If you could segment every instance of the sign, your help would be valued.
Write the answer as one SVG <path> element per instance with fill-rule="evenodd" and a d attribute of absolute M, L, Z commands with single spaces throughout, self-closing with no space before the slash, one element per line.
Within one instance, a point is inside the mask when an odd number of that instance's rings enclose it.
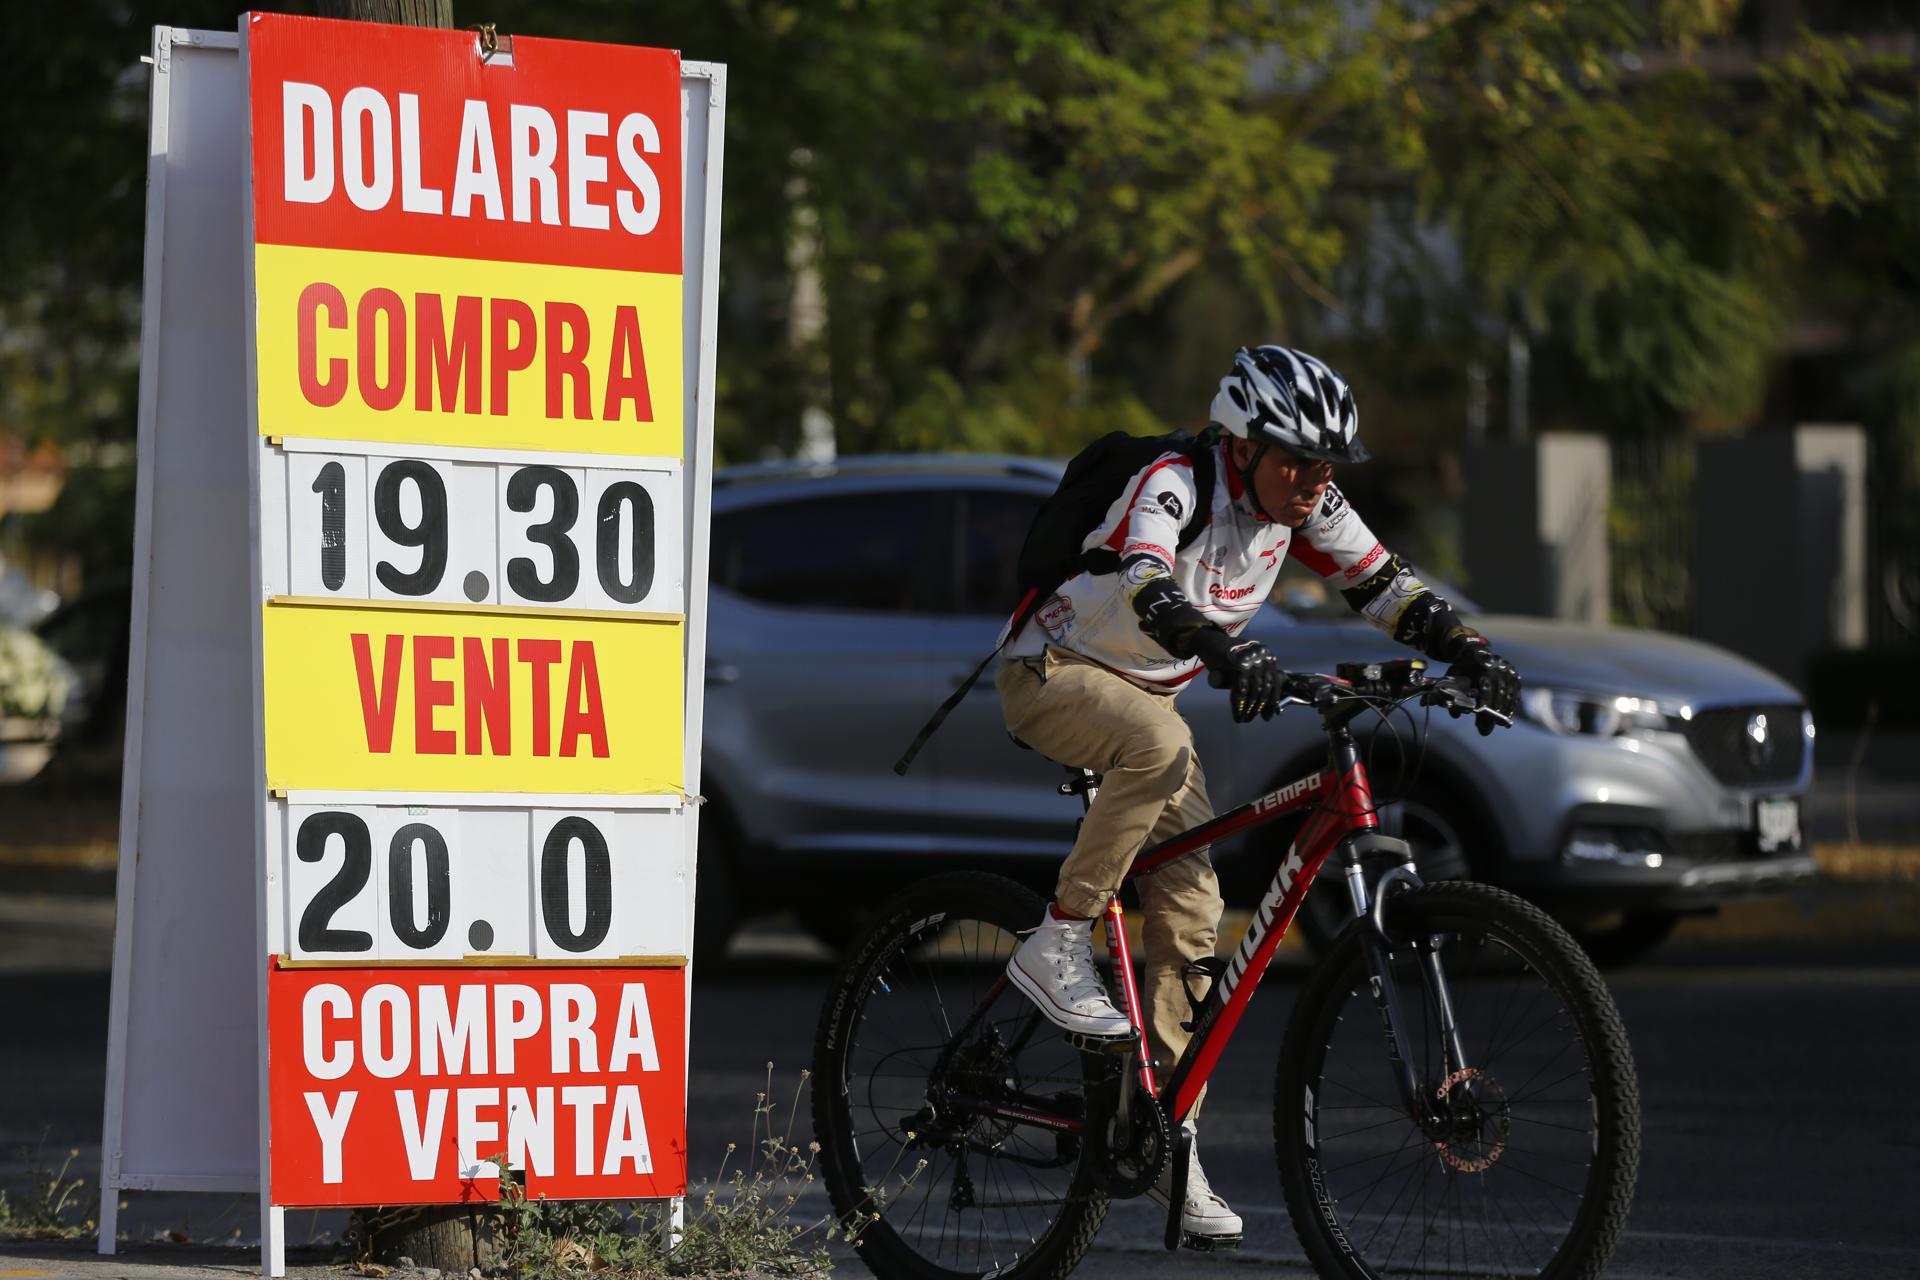
<path fill-rule="evenodd" d="M 469 33 L 253 15 L 244 22 L 251 143 L 251 278 L 263 807 L 259 846 L 267 925 L 269 1183 L 274 1204 L 426 1203 L 495 1195 L 500 1171 L 482 1149 L 501 1142 L 532 1194 L 618 1198 L 683 1192 L 685 1103 L 683 1062 L 692 819 L 686 793 L 686 625 L 680 65 L 673 52 L 522 39 L 490 58 Z M 539 1066 L 515 1044 L 539 1034 L 551 1043 Z"/>
<path fill-rule="evenodd" d="M 154 31 L 131 654 L 99 1221 L 102 1252 L 114 1251 L 120 1198 L 142 1192 L 259 1192 L 264 1270 L 284 1274 L 285 1206 L 449 1202 L 494 1194 L 502 1166 L 541 1196 L 677 1196 L 684 1187 L 687 996 L 698 784 L 725 68 L 652 51 L 517 37 L 485 52 L 473 34 L 247 14 L 236 32 Z"/>
<path fill-rule="evenodd" d="M 682 489 L 678 465 L 567 467 L 548 454 L 504 454 L 514 460 L 461 461 L 410 450 L 407 457 L 306 451 L 273 450 L 264 461 L 266 500 L 285 512 L 284 560 L 268 569 L 293 596 L 326 599 L 541 606 L 634 614 L 678 615 L 684 611 Z"/>
<path fill-rule="evenodd" d="M 674 624 L 432 609 L 346 608 L 276 600 L 264 608 L 267 785 L 275 789 L 680 794 L 682 779 L 682 634 Z"/>
<path fill-rule="evenodd" d="M 682 448 L 680 62 L 675 52 L 519 38 L 509 56 L 483 60 L 472 33 L 253 14 L 245 21 L 251 149 L 257 427 L 263 435 L 679 457 Z"/>
<path fill-rule="evenodd" d="M 674 812 L 301 802 L 282 806 L 283 826 L 270 833 L 270 858 L 281 871 L 288 957 L 299 961 L 472 962 L 508 958 L 669 963 L 686 954 L 690 940 L 682 879 L 681 820 Z"/>
<path fill-rule="evenodd" d="M 444 1203 L 498 1198 L 501 1164 L 521 1175 L 529 1198 L 639 1198 L 678 1194 L 685 1187 L 684 1095 L 685 986 L 673 970 L 617 969 L 472 971 L 289 968 L 276 964 L 270 974 L 274 1202 L 307 1205 Z"/>

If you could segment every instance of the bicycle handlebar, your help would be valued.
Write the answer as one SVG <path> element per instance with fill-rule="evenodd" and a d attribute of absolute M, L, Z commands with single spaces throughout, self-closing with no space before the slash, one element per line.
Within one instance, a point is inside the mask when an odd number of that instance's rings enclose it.
<path fill-rule="evenodd" d="M 1512 726 L 1513 717 L 1481 706 L 1470 683 L 1457 677 L 1428 677 L 1424 659 L 1401 659 L 1385 663 L 1339 663 L 1334 676 L 1317 673 L 1289 673 L 1282 682 L 1283 706 L 1290 704 L 1313 706 L 1324 714 L 1341 709 L 1357 710 L 1385 701 L 1397 704 L 1416 698 L 1424 704 L 1443 707 L 1453 715 L 1485 716 L 1500 726 Z"/>

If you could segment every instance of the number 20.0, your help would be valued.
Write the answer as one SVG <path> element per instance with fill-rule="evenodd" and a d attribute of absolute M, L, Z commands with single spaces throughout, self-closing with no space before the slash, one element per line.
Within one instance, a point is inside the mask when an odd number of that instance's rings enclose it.
<path fill-rule="evenodd" d="M 612 924 L 612 879 L 610 849 L 603 833 L 584 817 L 570 816 L 556 823 L 543 843 L 538 860 L 543 923 L 550 939 L 562 950 L 578 953 L 590 951 L 604 943 Z M 295 834 L 295 855 L 301 862 L 321 863 L 333 838 L 342 841 L 342 865 L 305 905 L 296 928 L 302 953 L 364 953 L 373 949 L 373 938 L 364 930 L 332 927 L 333 917 L 365 890 L 373 870 L 372 836 L 364 819 L 351 812 L 329 810 L 308 815 Z M 388 919 L 395 937 L 408 948 L 425 951 L 439 944 L 449 928 L 451 912 L 451 861 L 445 836 L 430 824 L 413 821 L 395 830 L 387 851 Z M 570 848 L 577 839 L 583 850 L 584 913 L 580 931 L 572 930 Z M 426 925 L 416 924 L 417 893 L 413 856 L 416 845 L 424 847 Z"/>
<path fill-rule="evenodd" d="M 374 568 L 380 585 L 399 596 L 426 596 L 440 588 L 449 558 L 449 503 L 445 484 L 436 468 L 422 461 L 404 458 L 382 468 L 373 491 L 373 516 L 385 538 L 396 545 L 420 549 L 419 561 L 409 570 L 382 559 Z M 507 563 L 508 586 L 522 599 L 550 604 L 570 599 L 579 587 L 579 556 L 571 536 L 580 513 L 580 493 L 570 473 L 556 467 L 534 466 L 513 470 L 506 485 L 507 508 L 522 515 L 534 511 L 541 489 L 551 492 L 551 515 L 527 528 L 527 536 L 546 550 L 552 569 L 544 578 L 532 557 L 516 556 Z M 655 574 L 655 509 L 651 495 L 637 482 L 620 480 L 608 486 L 597 503 L 594 531 L 595 568 L 602 591 L 617 604 L 638 604 L 652 588 Z M 310 488 L 321 499 L 319 561 L 323 588 L 338 592 L 348 579 L 347 474 L 340 461 L 329 461 L 320 468 Z M 631 576 L 622 576 L 620 534 L 624 517 L 630 529 Z M 420 506 L 418 522 L 407 521 L 402 496 L 410 484 Z"/>

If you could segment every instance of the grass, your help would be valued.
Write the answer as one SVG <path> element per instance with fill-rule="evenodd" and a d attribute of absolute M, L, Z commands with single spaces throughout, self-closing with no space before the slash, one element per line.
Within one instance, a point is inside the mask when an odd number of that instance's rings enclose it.
<path fill-rule="evenodd" d="M 756 1094 L 748 1144 L 729 1143 L 714 1177 L 703 1193 L 691 1188 L 678 1241 L 670 1243 L 666 1205 L 659 1202 L 611 1203 L 530 1201 L 512 1177 L 503 1178 L 504 1272 L 516 1280 L 546 1280 L 587 1275 L 634 1278 L 738 1275 L 811 1276 L 827 1274 L 833 1264 L 826 1244 L 840 1232 L 830 1215 L 808 1220 L 797 1217 L 799 1197 L 816 1182 L 817 1142 L 796 1143 L 794 1132 L 809 1074 L 801 1072 L 782 1124 L 773 1096 L 773 1065 L 767 1064 L 767 1088 Z"/>
<path fill-rule="evenodd" d="M 30 1162 L 26 1190 L 18 1194 L 0 1188 L 0 1241 L 70 1240 L 92 1235 L 97 1223 L 86 1215 L 85 1179 L 72 1175 L 72 1163 L 80 1155 L 78 1148 L 70 1149 L 58 1169 L 40 1163 L 35 1152 L 23 1152 Z"/>
<path fill-rule="evenodd" d="M 491 1273 L 517 1280 L 663 1280 L 682 1277 L 825 1277 L 833 1267 L 831 1243 L 857 1240 L 859 1225 L 842 1224 L 829 1210 L 813 1214 L 800 1203 L 816 1184 L 819 1144 L 795 1133 L 811 1074 L 803 1070 L 785 1107 L 773 1099 L 773 1064 L 768 1063 L 766 1088 L 756 1094 L 747 1142 L 727 1144 L 712 1180 L 691 1185 L 684 1204 L 685 1220 L 670 1239 L 667 1202 L 554 1201 L 528 1195 L 518 1177 L 502 1174 L 499 1200 L 485 1225 L 497 1255 Z M 387 1275 L 364 1239 L 355 1239 L 351 1268 L 365 1277 Z M 497 1167 L 506 1168 L 505 1153 L 493 1157 Z"/>

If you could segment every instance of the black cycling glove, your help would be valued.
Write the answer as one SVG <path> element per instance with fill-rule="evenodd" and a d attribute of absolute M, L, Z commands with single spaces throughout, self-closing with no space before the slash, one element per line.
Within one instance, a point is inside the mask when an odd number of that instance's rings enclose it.
<path fill-rule="evenodd" d="M 1130 597 L 1143 631 L 1176 658 L 1199 658 L 1209 670 L 1209 683 L 1215 687 L 1230 688 L 1234 721 L 1244 724 L 1258 717 L 1271 718 L 1277 711 L 1282 697 L 1281 686 L 1286 675 L 1263 644 L 1250 640 L 1238 640 L 1199 613 L 1164 571 L 1151 564 L 1142 567 L 1141 581 Z"/>
<path fill-rule="evenodd" d="M 1256 640 L 1237 640 L 1223 630 L 1211 628 L 1192 636 L 1192 652 L 1207 666 L 1211 686 L 1231 689 L 1230 702 L 1235 723 L 1247 723 L 1258 717 L 1270 719 L 1279 709 L 1285 673 L 1265 645 Z"/>
<path fill-rule="evenodd" d="M 1475 644 L 1450 665 L 1446 674 L 1450 678 L 1461 678 L 1471 685 L 1481 707 L 1511 717 L 1516 714 L 1522 682 L 1518 673 L 1510 664 L 1491 651 L 1483 640 Z M 1481 735 L 1490 735 L 1497 723 L 1488 716 L 1476 716 L 1476 723 Z"/>

